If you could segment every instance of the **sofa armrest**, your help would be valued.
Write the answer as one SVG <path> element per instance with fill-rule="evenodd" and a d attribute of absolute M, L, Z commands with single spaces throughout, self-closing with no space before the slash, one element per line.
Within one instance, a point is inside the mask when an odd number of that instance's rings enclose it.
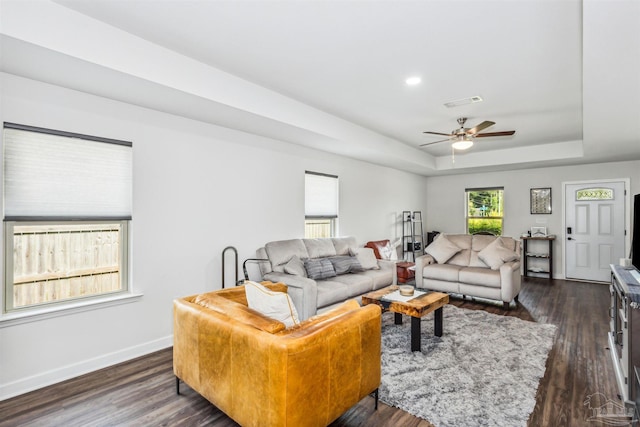
<path fill-rule="evenodd" d="M 289 287 L 287 292 L 290 296 L 296 308 L 300 320 L 304 320 L 316 314 L 317 310 L 317 284 L 315 280 L 285 273 L 275 272 L 271 272 L 264 275 L 262 279 L 274 282 L 280 282 L 285 284 Z"/>
<path fill-rule="evenodd" d="M 378 259 L 377 261 L 379 266 L 381 270 L 391 270 L 393 275 L 392 283 L 390 284 L 395 285 L 397 284 L 397 272 L 396 265 L 397 261 L 393 260 L 388 260 Z"/>
<path fill-rule="evenodd" d="M 509 302 L 519 294 L 521 287 L 521 282 L 520 261 L 518 260 L 505 263 L 500 267 L 501 285 L 501 291 L 502 301 Z"/>
<path fill-rule="evenodd" d="M 415 259 L 415 279 L 416 287 L 421 288 L 423 284 L 423 270 L 426 265 L 432 264 L 436 263 L 435 259 L 429 254 L 425 254 Z"/>

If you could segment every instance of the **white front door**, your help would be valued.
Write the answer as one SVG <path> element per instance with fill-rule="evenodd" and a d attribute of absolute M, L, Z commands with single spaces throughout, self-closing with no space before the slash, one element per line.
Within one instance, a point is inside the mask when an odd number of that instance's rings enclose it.
<path fill-rule="evenodd" d="M 625 181 L 613 182 L 575 184 L 567 184 L 565 188 L 565 229 L 566 279 L 575 279 L 606 282 L 610 281 L 610 269 L 609 264 L 616 264 L 620 258 L 625 257 Z"/>

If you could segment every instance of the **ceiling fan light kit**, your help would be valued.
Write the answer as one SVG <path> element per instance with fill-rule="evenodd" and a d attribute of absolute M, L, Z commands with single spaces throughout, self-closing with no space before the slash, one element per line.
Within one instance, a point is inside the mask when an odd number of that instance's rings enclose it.
<path fill-rule="evenodd" d="M 472 147 L 474 143 L 473 142 L 471 138 L 470 138 L 466 135 L 460 135 L 456 141 L 452 143 L 452 148 L 459 150 L 466 150 Z"/>
<path fill-rule="evenodd" d="M 509 131 L 492 132 L 480 133 L 480 132 L 496 123 L 492 121 L 484 121 L 472 128 L 464 128 L 467 118 L 465 117 L 461 117 L 457 119 L 457 121 L 461 128 L 453 130 L 450 134 L 440 132 L 426 131 L 422 133 L 428 134 L 445 136 L 448 138 L 440 140 L 419 145 L 422 147 L 446 141 L 453 143 L 451 146 L 453 150 L 466 150 L 473 146 L 474 144 L 473 140 L 478 137 L 484 137 L 507 136 L 515 134 L 515 130 Z"/>

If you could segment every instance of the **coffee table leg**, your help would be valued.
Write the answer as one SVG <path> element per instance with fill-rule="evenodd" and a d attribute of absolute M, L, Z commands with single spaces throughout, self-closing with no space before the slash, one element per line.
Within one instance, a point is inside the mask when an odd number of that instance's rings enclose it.
<path fill-rule="evenodd" d="M 421 351 L 421 318 L 417 317 L 411 317 L 411 351 Z"/>
<path fill-rule="evenodd" d="M 398 325 L 402 324 L 402 314 L 400 313 L 394 313 L 394 322 L 397 326 Z"/>
<path fill-rule="evenodd" d="M 434 332 L 435 336 L 441 337 L 443 334 L 443 308 L 441 307 L 437 309 L 436 309 L 434 317 Z"/>

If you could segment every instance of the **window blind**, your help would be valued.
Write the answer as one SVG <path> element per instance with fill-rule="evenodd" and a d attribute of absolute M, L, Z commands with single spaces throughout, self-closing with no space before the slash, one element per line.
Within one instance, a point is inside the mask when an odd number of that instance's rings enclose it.
<path fill-rule="evenodd" d="M 4 219 L 9 221 L 37 219 L 130 219 L 132 207 L 132 143 L 128 142 L 5 123 L 3 139 L 4 157 Z"/>
<path fill-rule="evenodd" d="M 330 175 L 309 172 L 305 172 L 305 218 L 338 218 L 338 177 Z"/>

